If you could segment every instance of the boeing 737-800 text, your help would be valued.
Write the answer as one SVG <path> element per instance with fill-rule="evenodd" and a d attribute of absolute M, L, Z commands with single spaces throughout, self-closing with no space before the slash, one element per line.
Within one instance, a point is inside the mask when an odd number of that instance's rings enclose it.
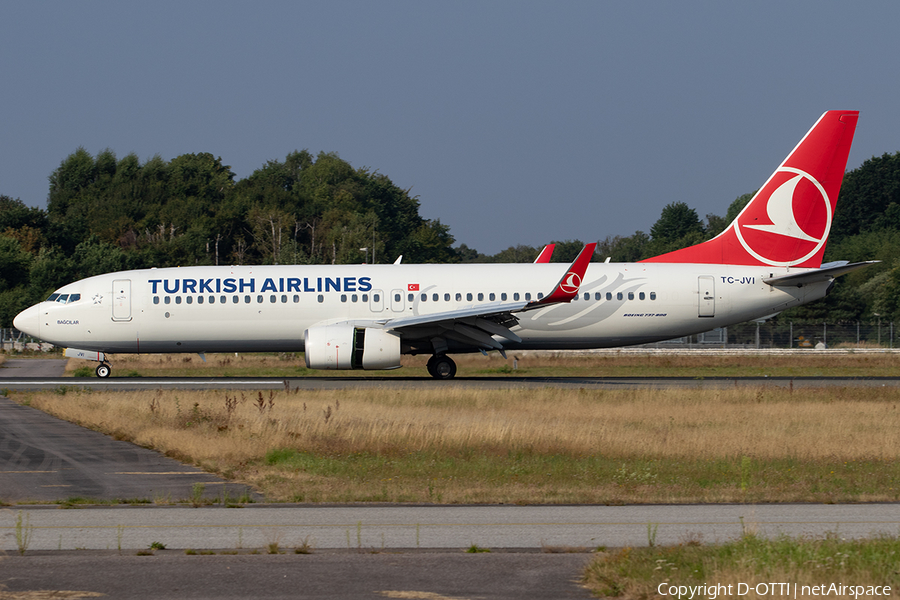
<path fill-rule="evenodd" d="M 869 264 L 821 263 L 858 117 L 857 111 L 826 111 L 724 232 L 704 243 L 635 263 L 590 263 L 596 244 L 588 244 L 571 265 L 550 264 L 548 254 L 531 264 L 201 266 L 127 271 L 92 277 L 66 285 L 16 317 L 14 326 L 30 335 L 67 348 L 66 355 L 99 360 L 98 377 L 110 376 L 107 354 L 128 353 L 304 351 L 308 367 L 315 369 L 398 369 L 402 354 L 431 354 L 427 370 L 436 378 L 453 378 L 457 369 L 449 354 L 476 351 L 534 349 L 580 349 L 622 346 L 675 338 L 770 315 L 824 297 L 837 276 Z"/>

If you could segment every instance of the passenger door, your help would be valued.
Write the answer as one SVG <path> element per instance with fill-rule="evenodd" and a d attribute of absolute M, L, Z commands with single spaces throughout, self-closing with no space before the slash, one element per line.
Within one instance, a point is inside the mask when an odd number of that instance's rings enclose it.
<path fill-rule="evenodd" d="M 113 298 L 112 321 L 130 321 L 132 317 L 131 310 L 131 282 L 129 279 L 113 280 Z"/>

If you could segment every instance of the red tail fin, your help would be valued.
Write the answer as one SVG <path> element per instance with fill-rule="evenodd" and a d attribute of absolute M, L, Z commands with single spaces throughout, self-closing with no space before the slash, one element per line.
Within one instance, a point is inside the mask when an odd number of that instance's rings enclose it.
<path fill-rule="evenodd" d="M 725 231 L 713 239 L 703 243 L 648 259 L 642 262 L 690 263 L 813 267 L 818 268 L 821 264 L 858 117 L 858 111 L 829 111 L 822 116 Z"/>

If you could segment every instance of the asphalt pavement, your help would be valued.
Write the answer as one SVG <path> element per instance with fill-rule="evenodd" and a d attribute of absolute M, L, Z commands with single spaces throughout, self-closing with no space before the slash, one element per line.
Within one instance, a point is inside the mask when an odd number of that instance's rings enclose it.
<path fill-rule="evenodd" d="M 584 554 L 489 553 L 397 553 L 389 552 L 286 554 L 187 556 L 182 552 L 159 551 L 152 556 L 119 555 L 115 552 L 98 554 L 87 552 L 5 558 L 0 563 L 0 591 L 0 598 L 83 598 L 88 593 L 116 599 L 141 600 L 166 600 L 199 599 L 222 600 L 256 598 L 281 599 L 372 599 L 399 598 L 414 600 L 550 600 L 587 599 L 593 596 L 577 582 L 591 556 Z M 37 595 L 38 590 L 54 590 L 55 594 Z"/>

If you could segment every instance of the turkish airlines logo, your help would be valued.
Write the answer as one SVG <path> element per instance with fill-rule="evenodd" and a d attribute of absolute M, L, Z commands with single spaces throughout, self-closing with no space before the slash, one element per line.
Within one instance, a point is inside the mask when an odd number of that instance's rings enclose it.
<path fill-rule="evenodd" d="M 560 283 L 559 288 L 561 291 L 567 294 L 572 294 L 577 293 L 581 284 L 581 279 L 577 273 L 569 271 L 564 278 L 564 281 Z"/>
<path fill-rule="evenodd" d="M 808 173 L 789 167 L 781 167 L 772 177 L 738 218 L 734 229 L 740 243 L 748 253 L 763 263 L 773 266 L 790 266 L 802 263 L 815 255 L 825 245 L 832 221 L 832 208 L 826 192 L 820 183 Z"/>

